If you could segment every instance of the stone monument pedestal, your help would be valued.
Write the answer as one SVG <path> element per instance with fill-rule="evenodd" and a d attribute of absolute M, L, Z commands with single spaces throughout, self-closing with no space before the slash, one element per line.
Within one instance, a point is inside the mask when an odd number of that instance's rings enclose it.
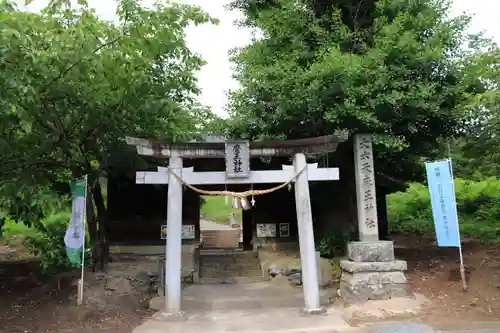
<path fill-rule="evenodd" d="M 348 260 L 342 260 L 340 263 L 342 273 L 339 291 L 339 296 L 349 303 L 357 303 L 369 300 L 383 300 L 390 299 L 394 297 L 410 297 L 412 294 L 408 286 L 406 277 L 404 272 L 407 270 L 407 261 L 395 260 L 393 241 L 361 241 L 348 243 Z"/>

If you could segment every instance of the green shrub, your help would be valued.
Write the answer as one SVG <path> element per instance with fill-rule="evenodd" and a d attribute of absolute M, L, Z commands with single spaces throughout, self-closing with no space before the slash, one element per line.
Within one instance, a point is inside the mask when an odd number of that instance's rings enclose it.
<path fill-rule="evenodd" d="M 54 194 L 50 197 L 46 196 L 41 196 L 38 198 L 37 205 L 43 208 L 41 215 L 44 217 L 40 220 L 36 220 L 33 215 L 26 214 L 25 217 L 30 216 L 34 218 L 26 223 L 23 221 L 15 220 L 13 216 L 7 216 L 2 227 L 4 237 L 7 244 L 17 246 L 24 245 L 28 251 L 39 258 L 42 272 L 47 275 L 53 274 L 69 267 L 64 241 L 64 236 L 67 229 L 71 214 L 70 210 L 71 206 L 69 197 L 65 196 L 58 196 Z"/>
<path fill-rule="evenodd" d="M 33 232 L 26 235 L 25 244 L 32 253 L 39 256 L 41 268 L 44 274 L 53 274 L 68 268 L 69 264 L 66 254 L 64 240 L 64 236 L 67 229 L 71 213 L 64 210 L 63 212 L 55 213 L 47 217 L 39 223 L 35 225 L 36 232 Z"/>
<path fill-rule="evenodd" d="M 5 239 L 7 243 L 8 243 L 11 238 L 18 237 L 24 237 L 29 233 L 37 232 L 33 228 L 21 222 L 19 222 L 19 223 L 8 217 L 6 217 L 4 221 L 4 223 L 2 227 L 2 232 Z"/>
<path fill-rule="evenodd" d="M 347 243 L 348 240 L 345 234 L 339 231 L 335 231 L 327 235 L 322 238 L 317 246 L 317 250 L 320 252 L 320 256 L 324 258 L 332 258 L 341 256 L 345 255 L 346 251 Z"/>
<path fill-rule="evenodd" d="M 479 242 L 495 242 L 500 241 L 500 180 L 496 178 L 489 178 L 478 182 L 460 179 L 455 179 L 455 189 L 461 234 Z M 434 233 L 434 226 L 428 188 L 422 184 L 411 184 L 407 191 L 395 193 L 388 196 L 388 215 L 390 231 L 396 233 L 407 233 L 419 235 L 426 235 Z"/>

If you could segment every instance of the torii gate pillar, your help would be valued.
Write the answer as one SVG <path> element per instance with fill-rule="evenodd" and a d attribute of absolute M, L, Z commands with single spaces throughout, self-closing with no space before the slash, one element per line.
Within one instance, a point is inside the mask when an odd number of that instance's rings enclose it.
<path fill-rule="evenodd" d="M 326 310 L 320 306 L 317 262 L 312 220 L 312 212 L 310 200 L 309 185 L 307 170 L 307 164 L 305 154 L 299 153 L 294 155 L 293 162 L 294 169 L 296 174 L 306 168 L 297 178 L 295 184 L 295 195 L 298 229 L 301 264 L 301 272 L 302 276 L 305 307 L 304 311 L 308 313 L 322 313 Z"/>
<path fill-rule="evenodd" d="M 169 314 L 176 314 L 181 313 L 181 275 L 182 265 L 181 261 L 182 239 L 182 213 L 183 189 L 180 180 L 176 178 L 174 174 L 170 171 L 169 176 L 167 211 L 167 234 L 165 263 L 166 273 L 166 289 L 165 312 Z M 174 172 L 181 172 L 183 165 L 183 160 L 178 151 L 172 151 L 170 158 L 169 168 Z"/>

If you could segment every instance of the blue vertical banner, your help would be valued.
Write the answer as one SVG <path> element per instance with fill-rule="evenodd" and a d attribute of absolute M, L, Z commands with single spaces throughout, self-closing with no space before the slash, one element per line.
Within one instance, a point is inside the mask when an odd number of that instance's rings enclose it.
<path fill-rule="evenodd" d="M 430 162 L 425 162 L 429 190 L 437 241 L 439 247 L 461 247 L 459 228 L 452 171 L 451 159 L 442 161 Z"/>

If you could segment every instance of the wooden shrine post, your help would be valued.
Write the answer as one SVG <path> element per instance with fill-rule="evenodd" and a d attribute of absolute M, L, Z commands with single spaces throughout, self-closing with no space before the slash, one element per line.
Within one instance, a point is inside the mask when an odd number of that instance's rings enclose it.
<path fill-rule="evenodd" d="M 140 171 L 136 173 L 136 184 L 169 184 L 168 195 L 166 262 L 165 276 L 167 285 L 165 308 L 165 314 L 177 314 L 181 312 L 181 255 L 182 201 L 182 182 L 192 185 L 285 183 L 293 179 L 295 183 L 295 193 L 305 307 L 305 312 L 310 313 L 322 312 L 319 296 L 318 275 L 308 181 L 324 181 L 339 180 L 338 168 L 318 168 L 318 164 L 306 164 L 306 153 L 323 153 L 335 151 L 338 143 L 348 140 L 345 134 L 309 139 L 285 141 L 263 142 L 229 141 L 225 143 L 191 143 L 174 145 L 134 138 L 127 138 L 127 143 L 136 147 L 137 151 L 140 155 L 145 155 L 169 158 L 169 168 L 159 167 L 157 172 L 144 172 Z M 182 158 L 226 158 L 226 172 L 195 172 L 193 168 L 182 168 Z M 250 170 L 250 157 L 263 157 L 293 156 L 293 166 L 283 166 L 282 170 L 254 171 Z"/>

